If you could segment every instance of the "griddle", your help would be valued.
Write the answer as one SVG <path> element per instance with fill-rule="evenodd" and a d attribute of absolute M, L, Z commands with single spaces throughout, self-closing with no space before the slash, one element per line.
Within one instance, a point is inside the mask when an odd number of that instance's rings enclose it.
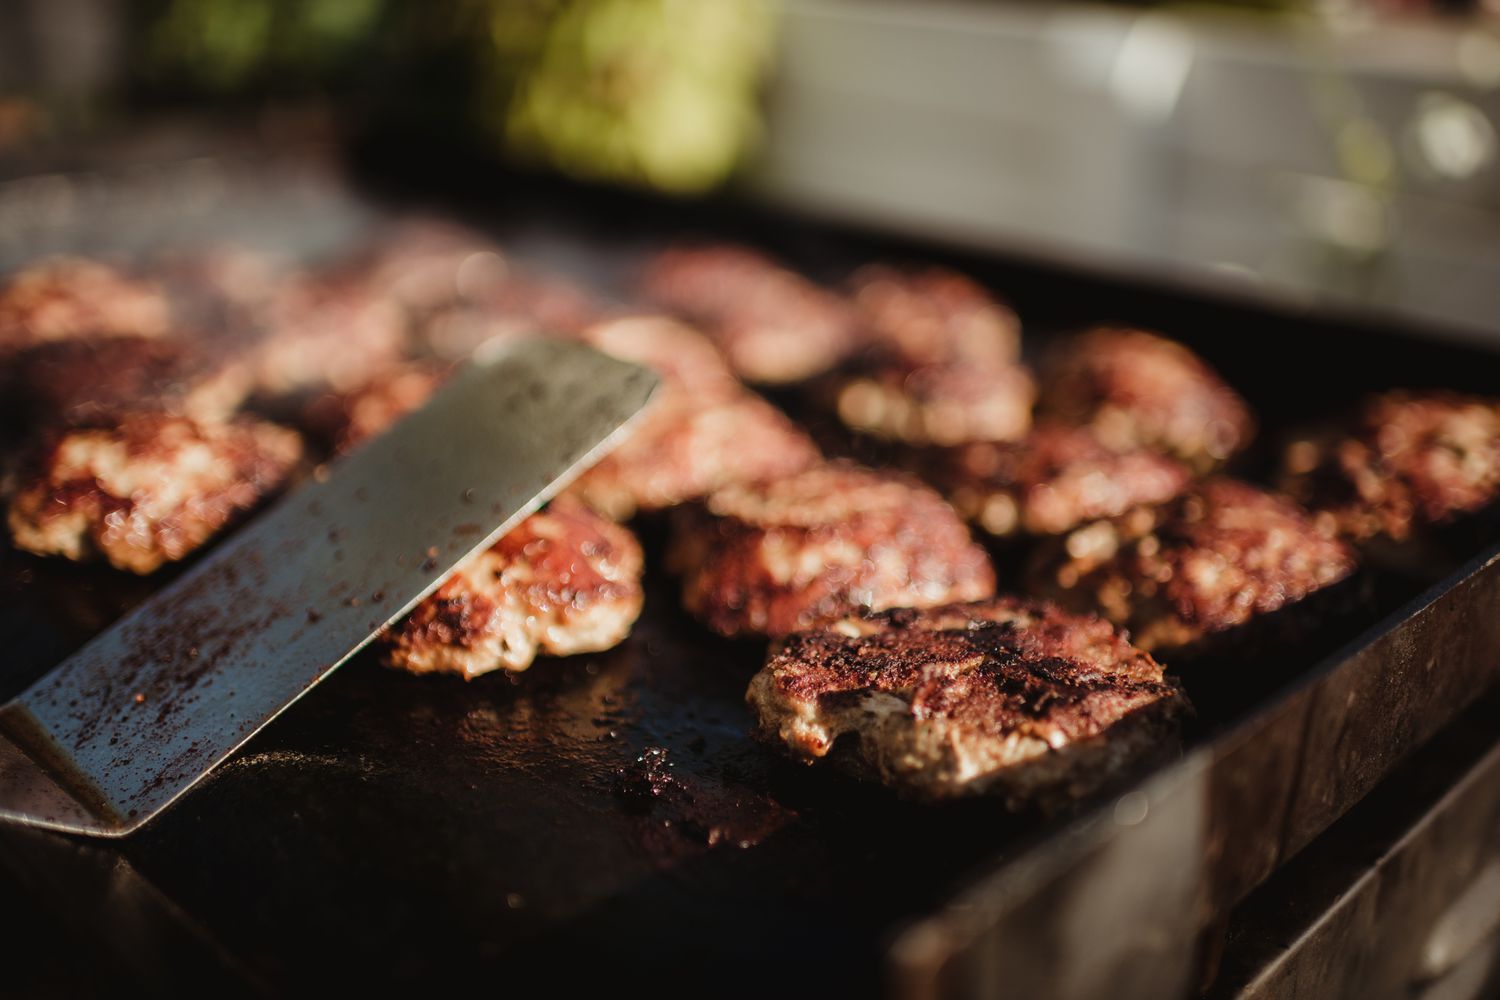
<path fill-rule="evenodd" d="M 764 648 L 712 637 L 680 612 L 673 581 L 660 573 L 661 521 L 640 524 L 650 563 L 646 614 L 623 647 L 468 683 L 396 674 L 361 656 L 290 711 L 173 810 L 123 843 L 106 848 L 33 831 L 0 828 L 0 869 L 27 921 L 38 985 L 86 983 L 102 969 L 142 985 L 272 992 L 491 983 L 494 989 L 651 990 L 657 993 L 1140 996 L 1184 994 L 1212 975 L 1220 927 L 1236 902 L 1327 827 L 1491 684 L 1500 670 L 1500 538 L 1491 515 L 1470 519 L 1360 573 L 1358 600 L 1294 643 L 1266 644 L 1232 660 L 1174 664 L 1198 709 L 1180 753 L 1060 814 L 1009 814 L 991 800 L 919 806 L 825 768 L 803 768 L 750 741 L 743 692 Z M 281 156 L 182 158 L 151 168 L 166 184 L 184 165 L 217 171 L 218 199 L 181 227 L 152 224 L 150 238 L 201 230 L 235 236 L 225 214 L 263 239 L 310 247 L 332 246 L 384 211 L 439 208 L 491 231 L 520 259 L 568 273 L 605 294 L 621 295 L 645 252 L 677 238 L 734 238 L 763 247 L 827 281 L 870 259 L 937 261 L 966 269 L 1014 302 L 1033 348 L 1061 330 L 1104 319 L 1154 326 L 1198 349 L 1247 396 L 1262 418 L 1262 446 L 1238 471 L 1263 473 L 1277 435 L 1305 418 L 1332 413 L 1367 391 L 1402 385 L 1494 391 L 1500 355 L 1406 331 L 1319 319 L 768 212 L 733 200 L 683 204 L 496 170 L 484 160 L 436 162 L 376 146 L 357 150 L 347 173 L 322 171 L 294 212 L 277 211 Z M 9 694 L 159 584 L 5 553 L 0 558 L 0 639 Z M 83 222 L 132 217 L 125 206 L 37 225 L 30 246 L 91 245 Z M 1019 582 L 1020 551 L 996 548 L 1002 584 Z M 149 241 L 139 230 L 108 228 L 111 249 Z M 824 442 L 858 455 L 869 450 L 817 425 Z M 105 198 L 109 169 L 91 173 L 90 197 Z M 774 400 L 816 424 L 800 399 L 788 392 Z"/>

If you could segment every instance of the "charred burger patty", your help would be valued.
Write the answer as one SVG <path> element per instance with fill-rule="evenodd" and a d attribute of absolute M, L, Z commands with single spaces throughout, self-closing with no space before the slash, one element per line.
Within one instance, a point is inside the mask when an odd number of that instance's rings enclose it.
<path fill-rule="evenodd" d="M 758 718 L 760 736 L 810 762 L 823 757 L 844 739 L 856 768 L 905 793 L 935 799 L 999 790 L 1015 801 L 1087 791 L 1167 741 L 1187 702 L 1180 688 L 1163 674 L 1161 666 L 1101 619 L 1070 615 L 1043 603 L 1008 596 L 923 610 L 901 609 L 846 618 L 785 638 L 750 684 L 747 698 Z"/>

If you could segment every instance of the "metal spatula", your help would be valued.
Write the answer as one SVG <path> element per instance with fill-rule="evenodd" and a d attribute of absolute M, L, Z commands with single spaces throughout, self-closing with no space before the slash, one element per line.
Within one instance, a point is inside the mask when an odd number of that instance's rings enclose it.
<path fill-rule="evenodd" d="M 531 340 L 476 360 L 429 404 L 337 465 L 325 481 L 310 484 L 286 498 L 0 710 L 0 818 L 99 836 L 123 836 L 150 820 L 259 730 L 434 589 L 460 559 L 498 539 L 604 452 L 656 387 L 655 375 L 575 344 Z"/>

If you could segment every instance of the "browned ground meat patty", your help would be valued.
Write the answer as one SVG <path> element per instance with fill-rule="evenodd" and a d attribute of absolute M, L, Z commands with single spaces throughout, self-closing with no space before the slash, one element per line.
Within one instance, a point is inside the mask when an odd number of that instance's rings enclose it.
<path fill-rule="evenodd" d="M 641 285 L 643 298 L 681 315 L 710 335 L 724 352 L 735 372 L 748 381 L 773 384 L 794 382 L 825 372 L 844 358 L 854 346 L 852 316 L 846 301 L 756 252 L 736 245 L 671 249 L 658 255 L 649 265 Z"/>
<path fill-rule="evenodd" d="M 960 359 L 976 365 L 992 366 L 1014 363 L 1020 354 L 1020 323 L 1014 312 L 977 283 L 960 273 L 936 267 L 905 271 L 875 264 L 858 270 L 851 280 L 851 292 L 862 333 L 890 346 L 914 364 L 938 364 Z"/>
<path fill-rule="evenodd" d="M 1201 473 L 1213 469 L 1247 444 L 1255 431 L 1248 405 L 1203 361 L 1181 344 L 1141 330 L 1107 327 L 1094 330 L 1066 342 L 1043 364 L 1040 411 L 1068 423 L 1091 425 L 1105 444 L 1120 451 L 1149 446 L 1173 454 Z"/>
<path fill-rule="evenodd" d="M 0 377 L 0 391 L 6 392 L 8 408 L 34 423 L 79 423 L 134 409 L 160 409 L 208 422 L 225 419 L 239 407 L 251 389 L 252 373 L 246 364 L 217 349 L 173 338 L 118 336 L 42 342 L 18 352 L 8 363 L 6 377 Z"/>
<path fill-rule="evenodd" d="M 1184 490 L 1191 477 L 1185 465 L 1146 448 L 1120 452 L 1105 447 L 1089 429 L 1043 421 L 1018 443 L 979 442 L 934 452 L 924 463 L 928 477 L 962 514 L 996 536 L 1061 534 L 1085 522 L 1121 514 L 1136 506 L 1161 504 Z"/>
<path fill-rule="evenodd" d="M 497 244 L 482 234 L 443 220 L 419 217 L 399 222 L 371 233 L 366 250 L 341 264 L 338 272 L 345 280 L 389 299 L 406 314 L 418 346 L 427 353 L 448 360 L 463 360 L 488 341 L 531 335 L 573 332 L 597 317 L 599 309 L 587 292 L 561 278 L 536 274 L 516 265 Z"/>
<path fill-rule="evenodd" d="M 714 490 L 734 484 L 790 475 L 821 460 L 820 453 L 809 437 L 779 410 L 748 390 L 705 396 L 662 390 L 619 446 L 575 482 L 568 492 L 595 509 L 621 521 L 640 511 L 660 510 L 700 498 Z"/>
<path fill-rule="evenodd" d="M 656 315 L 629 315 L 592 324 L 579 333 L 579 338 L 599 350 L 616 358 L 650 367 L 660 374 L 669 387 L 678 386 L 700 392 L 719 392 L 737 388 L 737 381 L 724 356 L 703 333 L 672 318 Z"/>
<path fill-rule="evenodd" d="M 174 327 L 207 330 L 212 329 L 240 334 L 249 314 L 267 301 L 288 272 L 291 262 L 274 252 L 231 243 L 211 243 L 169 248 L 155 256 L 148 272 L 167 289 L 173 303 Z"/>
<path fill-rule="evenodd" d="M 445 308 L 457 302 L 481 300 L 499 294 L 510 277 L 511 265 L 494 241 L 464 227 L 441 220 L 418 218 L 399 222 L 369 233 L 367 248 L 346 264 L 368 286 L 382 289 L 405 308 L 419 312 Z"/>
<path fill-rule="evenodd" d="M 0 282 L 0 353 L 38 343 L 84 336 L 124 336 L 155 337 L 166 333 L 172 321 L 172 312 L 165 294 L 153 284 L 129 278 L 106 264 L 81 258 L 54 258 L 32 264 Z"/>
<path fill-rule="evenodd" d="M 290 278 L 278 285 L 255 319 L 264 336 L 253 350 L 251 358 L 260 393 L 273 398 L 320 390 L 348 392 L 401 365 L 408 346 L 408 322 L 395 300 L 358 282 L 330 276 L 306 275 Z"/>
<path fill-rule="evenodd" d="M 857 609 L 931 605 L 990 596 L 996 582 L 985 551 L 974 542 L 961 519 L 935 492 L 903 476 L 834 461 L 764 482 L 724 488 L 709 495 L 701 506 L 684 510 L 677 522 L 669 560 L 684 577 L 684 602 L 688 610 L 721 635 L 782 635 Z"/>
<path fill-rule="evenodd" d="M 188 555 L 236 518 L 282 486 L 302 456 L 301 439 L 290 430 L 245 418 L 224 424 L 201 424 L 183 417 L 157 413 L 132 413 L 111 424 L 76 427 L 52 433 L 24 466 L 8 510 L 8 524 L 16 547 L 42 555 L 61 555 L 76 561 L 100 555 L 117 568 L 143 574 Z"/>
<path fill-rule="evenodd" d="M 1383 534 L 1397 540 L 1408 538 L 1417 527 L 1441 523 L 1494 502 L 1500 494 L 1500 400 L 1440 392 L 1427 393 L 1393 392 L 1368 399 L 1344 426 L 1292 442 L 1283 455 L 1281 487 L 1312 510 L 1322 525 L 1358 542 Z"/>
<path fill-rule="evenodd" d="M 624 521 L 640 510 L 659 510 L 693 500 L 726 485 L 791 474 L 819 460 L 820 453 L 809 437 L 779 410 L 739 385 L 719 352 L 702 334 L 669 318 L 647 316 L 623 318 L 593 325 L 580 334 L 583 340 L 611 355 L 654 368 L 664 377 L 661 389 L 619 447 L 581 477 L 569 492 L 608 516 Z"/>
<path fill-rule="evenodd" d="M 1042 593 L 1073 609 L 1095 611 L 1131 632 L 1140 647 L 1156 652 L 1192 646 L 1204 638 L 1295 602 L 1350 575 L 1356 557 L 1346 545 L 1321 533 L 1304 510 L 1255 486 L 1218 477 L 1200 483 L 1177 499 L 1158 508 L 1140 508 L 1121 517 L 1081 527 L 1058 541 L 1039 561 L 1033 581 Z"/>
<path fill-rule="evenodd" d="M 379 377 L 348 393 L 329 393 L 314 399 L 303 412 L 303 424 L 318 437 L 325 441 L 335 454 L 341 455 L 386 431 L 400 419 L 424 405 L 451 373 L 449 366 L 430 364 L 409 364 Z"/>
<path fill-rule="evenodd" d="M 851 617 L 785 638 L 750 684 L 747 698 L 759 720 L 759 736 L 810 762 L 825 756 L 843 736 L 858 770 L 904 792 L 929 799 L 999 791 L 1014 801 L 1082 794 L 1097 788 L 1128 765 L 1170 744 L 1176 720 L 1188 709 L 1185 696 L 1160 665 L 1100 618 L 1069 615 L 1046 603 L 1003 597 L 924 610 L 902 609 Z"/>
<path fill-rule="evenodd" d="M 542 653 L 559 656 L 609 649 L 625 639 L 642 608 L 643 596 L 640 579 L 644 559 L 638 542 L 627 529 L 567 500 L 558 500 L 544 512 L 531 516 L 490 548 L 465 561 L 444 584 L 386 637 L 388 664 L 417 673 L 448 672 L 470 679 L 492 670 L 523 671 Z"/>
<path fill-rule="evenodd" d="M 1020 328 L 1014 313 L 965 276 L 941 269 L 904 272 L 877 266 L 860 270 L 851 282 L 864 352 L 851 366 L 828 379 L 838 414 L 847 427 L 879 436 L 916 443 L 954 444 L 976 440 L 1009 440 L 1026 433 L 1036 392 L 1030 375 L 1017 361 Z"/>

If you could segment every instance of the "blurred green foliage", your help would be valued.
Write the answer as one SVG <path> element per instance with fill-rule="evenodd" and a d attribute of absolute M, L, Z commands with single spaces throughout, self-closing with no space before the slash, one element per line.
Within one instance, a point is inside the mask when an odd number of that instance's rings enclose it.
<path fill-rule="evenodd" d="M 377 122 L 416 124 L 425 131 L 459 130 L 516 157 L 585 178 L 640 183 L 671 191 L 700 191 L 726 179 L 759 136 L 759 88 L 771 62 L 777 0 L 427 0 L 149 0 L 141 5 L 136 60 L 139 77 L 155 94 L 209 99 L 279 97 L 314 93 L 341 101 Z"/>

